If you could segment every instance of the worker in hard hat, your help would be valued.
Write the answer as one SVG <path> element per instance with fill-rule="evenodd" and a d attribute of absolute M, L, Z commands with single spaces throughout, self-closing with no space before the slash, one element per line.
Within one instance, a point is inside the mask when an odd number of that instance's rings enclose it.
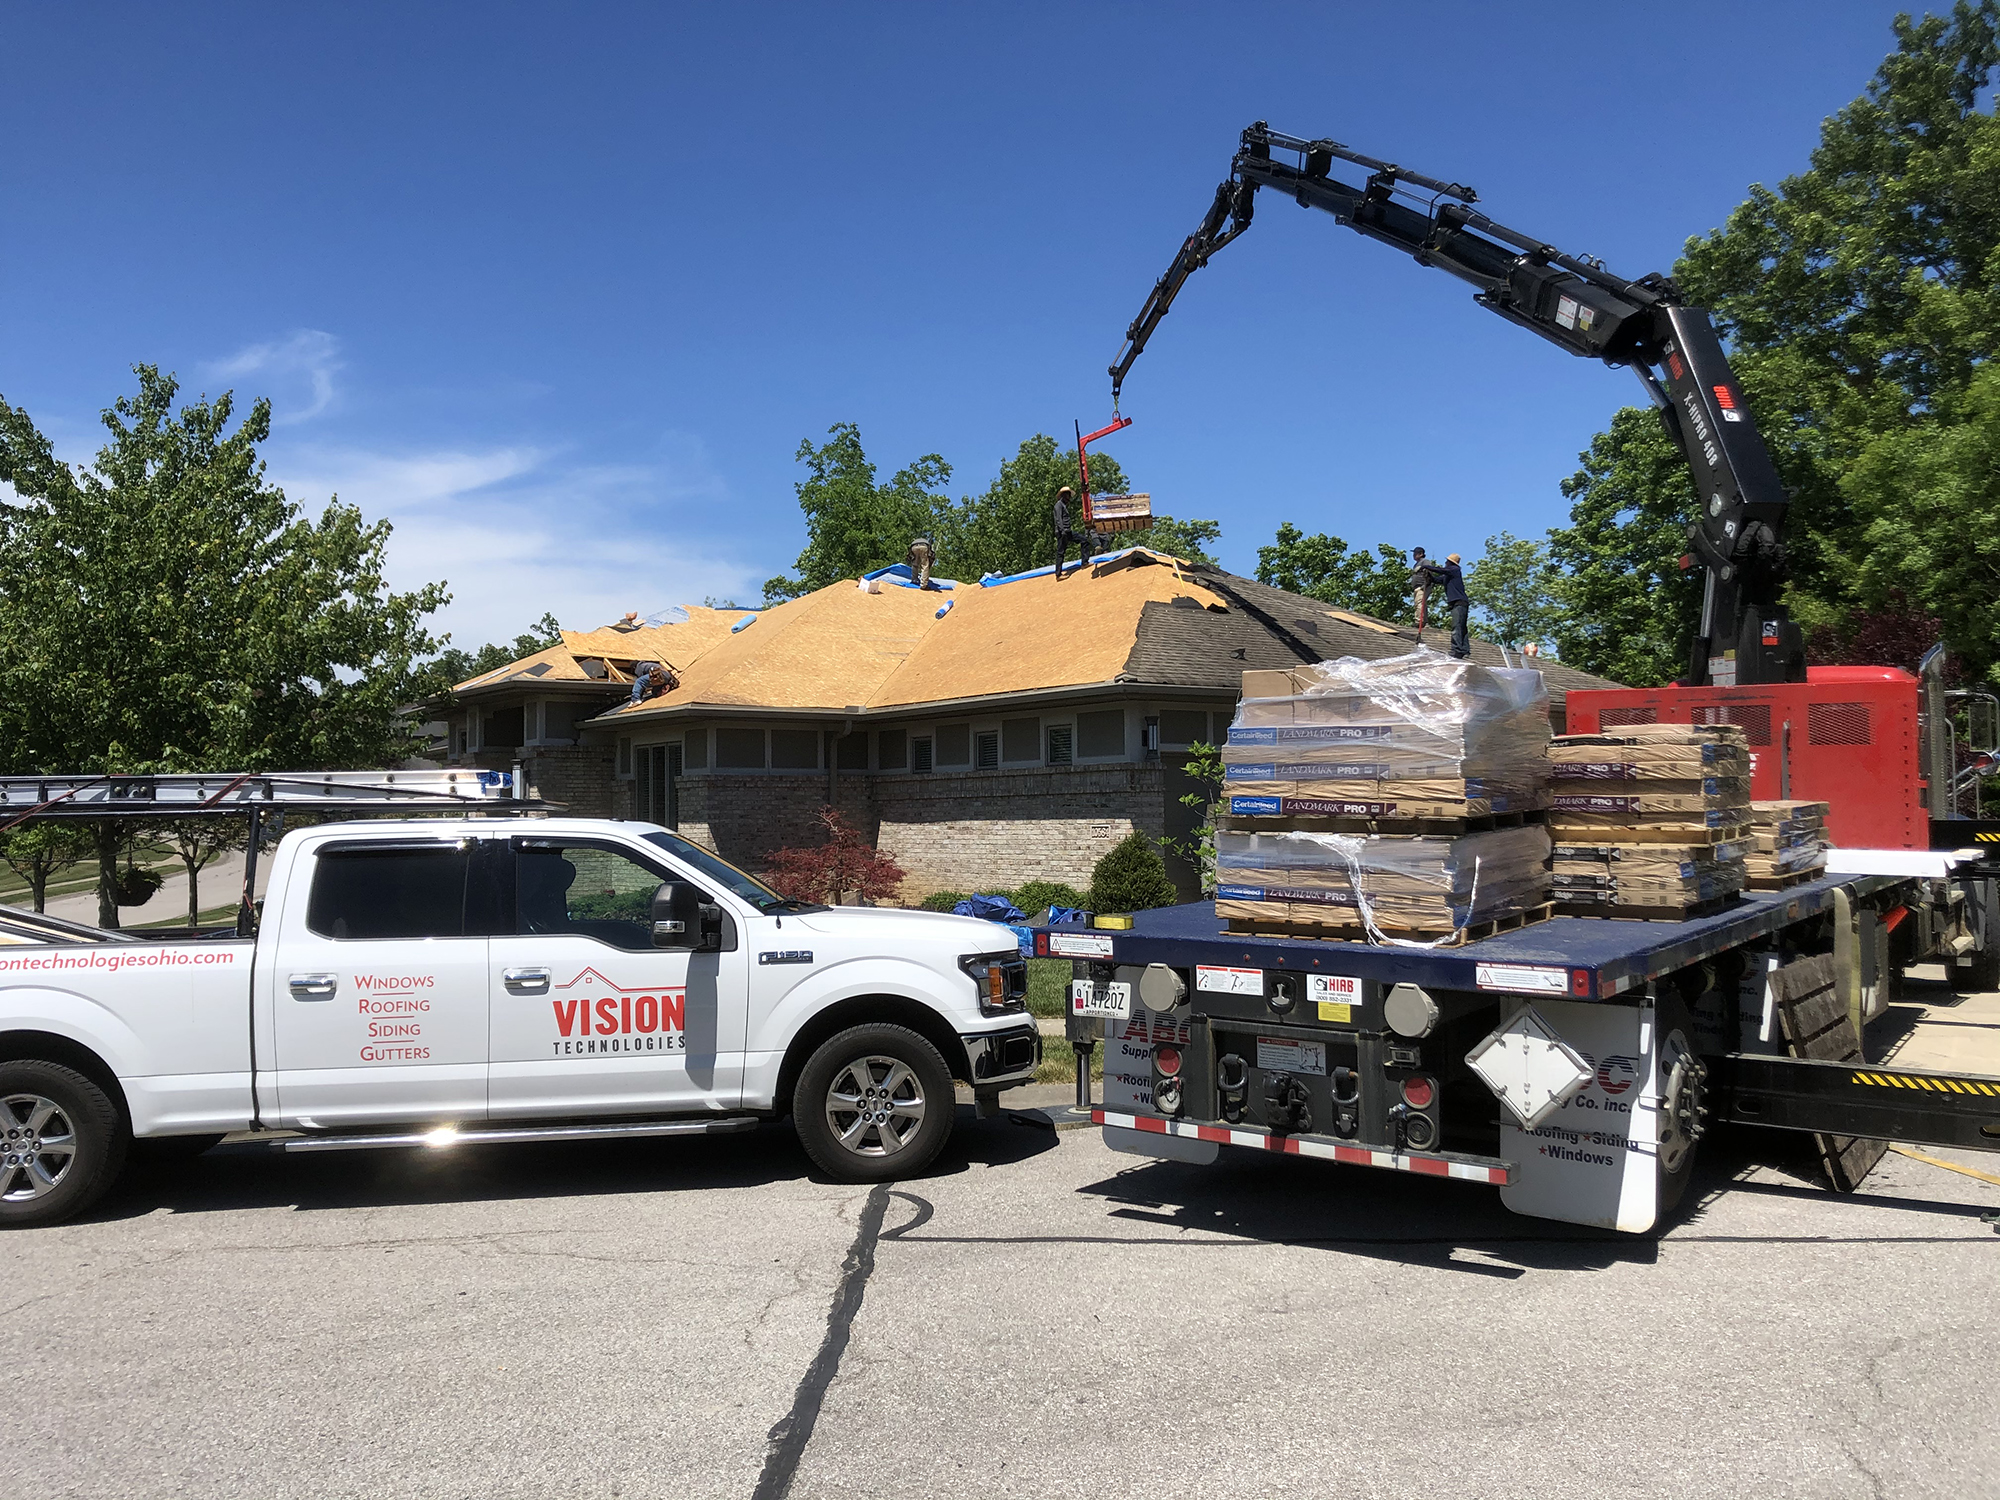
<path fill-rule="evenodd" d="M 1444 600 L 1451 623 L 1450 655 L 1457 659 L 1467 659 L 1470 654 L 1468 627 L 1469 605 L 1461 569 L 1461 555 L 1455 552 L 1448 555 L 1440 571 L 1444 592 Z"/>

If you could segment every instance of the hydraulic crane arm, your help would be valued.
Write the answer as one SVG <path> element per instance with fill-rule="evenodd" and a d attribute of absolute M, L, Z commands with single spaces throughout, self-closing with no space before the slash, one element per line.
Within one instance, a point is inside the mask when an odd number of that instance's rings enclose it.
<path fill-rule="evenodd" d="M 1592 258 L 1570 256 L 1493 221 L 1473 207 L 1477 193 L 1358 153 L 1330 140 L 1311 141 L 1283 135 L 1259 121 L 1243 133 L 1241 146 L 1199 229 L 1186 240 L 1129 328 L 1111 372 L 1115 410 L 1125 377 L 1192 272 L 1250 226 L 1257 189 L 1270 187 L 1374 239 L 1474 285 L 1476 303 L 1575 354 L 1634 369 L 1691 466 L 1703 511 L 1689 529 L 1692 563 L 1705 571 L 1703 615 L 1686 682 L 1722 684 L 1804 680 L 1802 639 L 1783 609 L 1785 493 L 1705 309 L 1685 306 L 1671 280 L 1655 274 L 1631 281 L 1613 275 Z M 1369 169 L 1362 187 L 1331 176 L 1336 159 Z"/>

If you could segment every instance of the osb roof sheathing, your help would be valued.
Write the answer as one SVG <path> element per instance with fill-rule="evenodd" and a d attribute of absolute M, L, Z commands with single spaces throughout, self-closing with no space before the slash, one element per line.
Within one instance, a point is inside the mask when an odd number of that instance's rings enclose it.
<path fill-rule="evenodd" d="M 1225 600 L 1181 574 L 1170 558 L 1114 566 L 1097 574 L 1044 575 L 995 587 L 962 589 L 955 607 L 886 684 L 871 706 L 894 706 L 1108 682 L 1122 674 L 1135 644 L 1144 604 L 1188 597 L 1204 607 L 1224 608 Z"/>
<path fill-rule="evenodd" d="M 793 709 L 865 707 L 929 631 L 943 623 L 934 617 L 944 600 L 961 598 L 966 591 L 934 592 L 891 586 L 873 594 L 861 591 L 851 579 L 761 612 L 755 623 L 700 655 L 682 674 L 679 688 L 618 714 L 642 713 L 697 703 Z"/>
<path fill-rule="evenodd" d="M 1172 559 L 1147 554 L 1096 572 L 1029 578 L 991 588 L 967 585 L 936 593 L 891 585 L 869 594 L 847 580 L 762 613 L 755 624 L 697 658 L 673 693 L 613 711 L 613 717 L 640 716 L 700 704 L 786 709 L 870 709 L 1112 681 L 1122 673 L 1134 646 L 1144 605 L 1184 598 L 1204 607 L 1224 608 L 1221 597 L 1183 575 Z"/>
<path fill-rule="evenodd" d="M 607 626 L 588 631 L 562 631 L 563 644 L 577 657 L 602 657 L 615 660 L 663 661 L 681 671 L 703 652 L 729 637 L 733 625 L 748 611 L 684 605 L 689 618 L 681 622 L 626 631 Z"/>
<path fill-rule="evenodd" d="M 559 681 L 587 681 L 592 680 L 565 646 L 557 645 L 466 680 L 456 685 L 455 691 L 492 687 L 515 680 L 544 682 Z"/>

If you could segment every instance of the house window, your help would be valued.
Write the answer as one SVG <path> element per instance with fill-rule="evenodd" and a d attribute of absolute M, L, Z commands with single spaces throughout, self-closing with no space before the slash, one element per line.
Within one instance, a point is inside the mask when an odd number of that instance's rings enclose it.
<path fill-rule="evenodd" d="M 1047 731 L 1047 749 L 1046 760 L 1049 765 L 1070 765 L 1073 761 L 1073 726 L 1066 723 L 1049 725 Z"/>
<path fill-rule="evenodd" d="M 1004 720 L 1001 727 L 1001 750 L 1004 761 L 1015 763 L 1033 762 L 1038 760 L 1039 720 L 1034 718 Z"/>
<path fill-rule="evenodd" d="M 736 728 L 725 727 L 715 730 L 715 763 L 718 769 L 763 769 L 765 765 L 765 731 L 761 728 Z"/>
<path fill-rule="evenodd" d="M 485 746 L 498 749 L 518 748 L 524 742 L 524 707 L 518 706 L 499 710 L 487 715 L 483 726 L 482 741 Z"/>
<path fill-rule="evenodd" d="M 912 751 L 912 770 L 919 774 L 928 774 L 933 770 L 934 756 L 934 743 L 930 736 L 914 738 L 911 743 Z"/>
<path fill-rule="evenodd" d="M 971 758 L 970 729 L 969 725 L 951 725 L 938 728 L 935 738 L 936 763 L 941 766 L 962 767 L 969 765 Z"/>
<path fill-rule="evenodd" d="M 1079 755 L 1086 758 L 1123 757 L 1126 753 L 1126 717 L 1122 709 L 1078 714 L 1076 748 Z"/>
<path fill-rule="evenodd" d="M 835 763 L 837 769 L 844 771 L 865 771 L 868 767 L 868 747 L 866 734 L 861 732 L 841 736 L 836 742 Z"/>
<path fill-rule="evenodd" d="M 683 749 L 679 744 L 640 746 L 637 751 L 634 797 L 636 818 L 640 821 L 657 824 L 670 829 L 678 827 L 678 782 L 683 766 Z"/>
<path fill-rule="evenodd" d="M 975 737 L 975 767 L 980 770 L 992 770 L 998 768 L 1000 761 L 1000 736 L 998 731 L 981 731 Z"/>
<path fill-rule="evenodd" d="M 1206 740 L 1208 732 L 1208 714 L 1198 710 L 1163 710 L 1160 716 L 1160 737 L 1163 745 L 1183 746 Z"/>
<path fill-rule="evenodd" d="M 633 749 L 632 740 L 628 737 L 622 737 L 617 740 L 616 761 L 616 774 L 621 778 L 633 776 Z"/>
<path fill-rule="evenodd" d="M 705 728 L 689 731 L 685 737 L 685 765 L 691 769 L 706 769 L 708 764 L 708 732 Z"/>
<path fill-rule="evenodd" d="M 900 771 L 906 769 L 908 750 L 908 735 L 905 729 L 882 730 L 877 738 L 878 769 L 885 771 Z"/>
<path fill-rule="evenodd" d="M 771 731 L 772 766 L 777 769 L 800 770 L 818 770 L 820 766 L 820 731 L 811 729 L 775 729 Z"/>

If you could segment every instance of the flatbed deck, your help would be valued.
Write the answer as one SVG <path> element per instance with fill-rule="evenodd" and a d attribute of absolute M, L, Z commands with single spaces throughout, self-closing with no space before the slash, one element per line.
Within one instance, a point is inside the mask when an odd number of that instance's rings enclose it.
<path fill-rule="evenodd" d="M 1136 913 L 1131 930 L 1112 931 L 1071 927 L 1038 928 L 1035 947 L 1039 956 L 1093 958 L 1127 964 L 1210 965 L 1326 973 L 1451 990 L 1527 993 L 1578 1000 L 1610 999 L 1651 980 L 1738 947 L 1831 908 L 1838 888 L 1862 897 L 1901 883 L 1901 876 L 1833 875 L 1778 892 L 1751 891 L 1716 915 L 1675 923 L 1635 923 L 1583 917 L 1559 917 L 1453 948 L 1398 947 L 1338 941 L 1250 936 L 1227 933 L 1209 901 Z"/>

